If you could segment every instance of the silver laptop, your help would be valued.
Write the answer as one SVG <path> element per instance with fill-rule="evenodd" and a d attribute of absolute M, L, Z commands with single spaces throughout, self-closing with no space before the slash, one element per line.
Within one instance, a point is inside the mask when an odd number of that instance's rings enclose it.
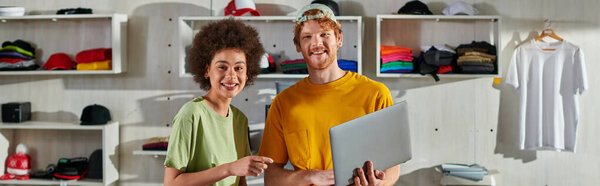
<path fill-rule="evenodd" d="M 407 108 L 407 103 L 404 101 L 380 110 L 363 116 L 333 127 L 329 131 L 331 144 L 335 181 L 335 185 L 348 185 L 353 177 L 354 169 L 362 167 L 367 160 L 372 161 L 376 170 L 384 170 L 407 161 L 412 158 Z"/>

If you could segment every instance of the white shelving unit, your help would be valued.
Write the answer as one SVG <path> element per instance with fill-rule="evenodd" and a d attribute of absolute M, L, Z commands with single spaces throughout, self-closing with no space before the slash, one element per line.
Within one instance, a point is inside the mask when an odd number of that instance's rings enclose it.
<path fill-rule="evenodd" d="M 133 154 L 136 155 L 150 155 L 154 157 L 154 158 L 158 158 L 160 156 L 165 156 L 167 155 L 167 151 L 152 151 L 140 150 L 137 150 L 133 151 Z"/>
<path fill-rule="evenodd" d="M 165 156 L 167 155 L 167 151 L 160 151 L 142 150 L 137 150 L 133 151 L 134 156 L 135 155 L 148 155 L 153 156 L 156 158 L 158 158 L 158 156 Z M 250 124 L 249 127 L 249 131 L 250 133 L 264 130 L 264 123 L 256 123 L 254 124 Z"/>
<path fill-rule="evenodd" d="M 72 157 L 86 155 L 83 157 L 89 157 L 94 148 L 88 149 L 84 149 L 90 145 L 85 143 L 99 143 L 93 136 L 101 136 L 101 142 L 103 167 L 103 179 L 60 180 L 31 179 L 29 180 L 14 180 L 0 181 L 0 184 L 29 185 L 109 185 L 116 182 L 119 178 L 118 168 L 119 162 L 117 151 L 119 143 L 119 122 L 110 122 L 104 125 L 92 125 L 84 126 L 77 123 L 34 121 L 28 121 L 20 123 L 4 123 L 0 122 L 0 146 L 8 147 L 10 149 L 1 149 L 0 158 L 5 159 L 9 155 L 14 153 L 14 147 L 19 143 L 25 143 L 31 151 L 37 152 L 38 156 L 32 156 L 32 169 L 38 169 L 46 166 L 45 162 L 51 162 L 55 165 L 60 157 Z M 72 150 L 66 151 L 60 151 L 61 146 Z M 4 161 L 1 161 L 0 166 L 5 167 Z M 54 136 L 54 139 L 46 136 Z M 49 148 L 52 152 L 46 152 Z M 79 141 L 81 140 L 92 140 L 90 141 Z M 80 146 L 85 148 L 76 148 Z"/>
<path fill-rule="evenodd" d="M 500 55 L 500 36 L 501 16 L 473 16 L 459 15 L 455 16 L 435 15 L 377 15 L 376 28 L 376 73 L 377 77 L 404 78 L 416 78 L 429 77 L 414 73 L 405 74 L 401 73 L 381 73 L 380 52 L 379 46 L 384 45 L 402 46 L 403 47 L 412 48 L 414 58 L 418 57 L 421 45 L 433 45 L 446 44 L 455 47 L 461 44 L 467 44 L 473 41 L 486 41 L 496 47 L 497 59 L 497 74 L 437 74 L 441 78 L 466 78 L 489 77 L 500 77 L 501 62 Z"/>
<path fill-rule="evenodd" d="M 93 74 L 119 74 L 127 71 L 127 24 L 128 18 L 126 14 L 83 14 L 81 15 L 31 15 L 16 17 L 0 17 L 0 42 L 9 41 L 13 41 L 19 39 L 26 41 L 32 44 L 36 50 L 36 57 L 37 62 L 41 67 L 48 60 L 49 56 L 55 53 L 66 53 L 74 60 L 77 53 L 84 50 L 96 48 L 112 48 L 112 70 L 91 70 L 87 71 L 65 70 L 0 71 L 0 75 L 62 75 Z"/>
<path fill-rule="evenodd" d="M 293 41 L 294 16 L 259 16 L 247 17 L 243 16 L 234 18 L 254 27 L 259 32 L 260 40 L 266 51 L 274 58 L 277 68 L 277 72 L 268 74 L 260 74 L 257 78 L 304 78 L 308 74 L 283 74 L 280 68 L 280 62 L 287 60 L 301 59 L 302 55 L 296 51 Z M 338 59 L 343 59 L 357 61 L 358 69 L 358 73 L 362 75 L 362 32 L 363 28 L 361 16 L 339 16 L 335 18 L 341 23 L 344 37 L 343 45 L 338 54 Z M 187 17 L 179 17 L 179 63 L 179 73 L 180 77 L 193 77 L 186 68 L 186 55 L 187 51 L 191 46 L 195 34 L 198 33 L 202 26 L 214 21 L 230 18 L 229 17 L 217 16 L 201 16 Z"/>

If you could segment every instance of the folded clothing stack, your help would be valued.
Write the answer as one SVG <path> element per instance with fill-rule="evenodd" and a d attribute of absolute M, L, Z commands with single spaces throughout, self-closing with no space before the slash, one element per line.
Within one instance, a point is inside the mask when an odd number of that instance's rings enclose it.
<path fill-rule="evenodd" d="M 477 164 L 468 165 L 464 164 L 441 164 L 442 170 L 445 174 L 463 178 L 475 181 L 479 181 L 483 180 L 483 177 L 488 174 L 488 170 L 484 167 Z"/>
<path fill-rule="evenodd" d="M 0 48 L 0 70 L 7 71 L 32 70 L 36 70 L 40 67 L 35 62 L 35 50 L 29 42 L 18 39 L 13 42 L 8 41 L 2 42 L 2 48 Z"/>
<path fill-rule="evenodd" d="M 77 64 L 76 69 L 79 70 L 112 70 L 112 48 L 96 48 L 94 49 L 85 50 L 80 52 L 76 55 L 75 60 Z"/>
<path fill-rule="evenodd" d="M 357 72 L 358 70 L 357 62 L 352 60 L 350 60 L 338 59 L 338 65 L 342 70 L 346 71 L 350 71 Z"/>
<path fill-rule="evenodd" d="M 380 73 L 409 73 L 413 72 L 414 66 L 413 62 L 412 49 L 404 47 L 396 46 L 380 46 L 381 66 Z"/>
<path fill-rule="evenodd" d="M 488 74 L 496 72 L 496 47 L 484 41 L 479 42 L 473 41 L 472 43 L 459 45 L 456 49 L 458 56 L 457 64 L 460 70 L 460 73 L 481 74 Z"/>
<path fill-rule="evenodd" d="M 304 59 L 298 59 L 294 60 L 288 60 L 281 62 L 281 68 L 284 74 L 308 74 L 307 65 Z"/>
<path fill-rule="evenodd" d="M 156 151 L 166 151 L 168 146 L 169 137 L 155 137 L 148 139 L 143 145 L 143 150 Z"/>
<path fill-rule="evenodd" d="M 455 64 L 455 54 L 456 54 L 455 50 L 444 44 L 445 45 L 425 45 L 421 46 L 421 50 L 424 55 L 424 60 L 429 64 L 437 66 L 437 74 L 451 73 L 453 70 L 453 64 Z"/>

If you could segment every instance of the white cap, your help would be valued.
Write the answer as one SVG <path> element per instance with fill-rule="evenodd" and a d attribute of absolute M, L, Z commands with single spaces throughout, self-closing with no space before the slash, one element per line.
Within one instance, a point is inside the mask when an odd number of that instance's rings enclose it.
<path fill-rule="evenodd" d="M 446 8 L 444 9 L 442 13 L 445 15 L 457 15 L 461 14 L 472 15 L 478 15 L 479 13 L 480 12 L 471 5 L 463 1 L 458 1 L 453 3 Z"/>

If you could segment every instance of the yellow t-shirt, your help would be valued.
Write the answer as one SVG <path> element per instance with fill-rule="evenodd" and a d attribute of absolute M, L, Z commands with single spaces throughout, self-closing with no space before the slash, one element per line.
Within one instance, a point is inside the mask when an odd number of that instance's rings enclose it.
<path fill-rule="evenodd" d="M 330 145 L 329 129 L 334 126 L 389 106 L 393 105 L 390 91 L 384 84 L 371 80 L 354 72 L 348 72 L 342 78 L 326 84 L 316 85 L 309 82 L 308 78 L 303 79 L 278 94 L 273 101 L 268 114 L 259 154 L 273 159 L 275 163 L 287 163 L 288 159 L 296 169 L 307 170 L 325 170 L 333 168 Z"/>

